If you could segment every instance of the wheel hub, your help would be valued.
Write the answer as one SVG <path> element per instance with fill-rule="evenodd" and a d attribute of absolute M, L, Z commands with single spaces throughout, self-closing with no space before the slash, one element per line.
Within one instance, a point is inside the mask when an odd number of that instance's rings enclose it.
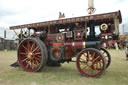
<path fill-rule="evenodd" d="M 58 58 L 59 56 L 60 58 L 60 53 L 59 52 L 55 52 L 54 55 L 54 56 Z"/>
<path fill-rule="evenodd" d="M 88 61 L 87 65 L 90 66 L 92 66 L 93 65 L 92 61 Z"/>
<path fill-rule="evenodd" d="M 28 59 L 32 59 L 32 53 L 30 51 L 27 56 Z"/>

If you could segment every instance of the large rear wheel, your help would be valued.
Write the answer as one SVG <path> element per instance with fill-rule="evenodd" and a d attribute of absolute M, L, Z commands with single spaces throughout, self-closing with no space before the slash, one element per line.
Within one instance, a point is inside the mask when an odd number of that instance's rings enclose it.
<path fill-rule="evenodd" d="M 24 40 L 20 43 L 20 44 L 18 48 L 18 54 L 17 52 L 18 56 L 18 61 L 20 65 L 22 68 L 23 69 L 26 71 L 33 72 L 39 71 L 40 69 L 44 67 L 47 61 L 47 49 L 43 42 L 39 39 L 37 38 L 28 38 Z"/>
<path fill-rule="evenodd" d="M 97 50 L 92 48 L 88 48 L 83 50 L 82 50 L 79 54 L 77 58 L 77 67 L 80 73 L 85 76 L 88 77 L 99 77 L 104 71 L 106 67 L 106 64 L 104 56 L 100 53 L 101 52 Z"/>

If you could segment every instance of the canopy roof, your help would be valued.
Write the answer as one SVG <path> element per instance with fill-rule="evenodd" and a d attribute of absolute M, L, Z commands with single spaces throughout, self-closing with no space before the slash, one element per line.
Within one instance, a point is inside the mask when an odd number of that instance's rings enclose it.
<path fill-rule="evenodd" d="M 60 24 L 69 24 L 83 22 L 89 22 L 90 20 L 94 20 L 95 21 L 95 25 L 101 25 L 103 23 L 114 23 L 114 19 L 116 18 L 119 19 L 119 23 L 122 23 L 122 19 L 120 9 L 119 11 L 107 13 L 99 14 L 88 16 L 84 16 L 78 17 L 68 18 L 56 20 L 41 22 L 29 24 L 20 25 L 16 26 L 11 26 L 10 28 L 11 30 L 18 29 L 27 28 L 31 28 L 35 29 L 42 28 L 48 26 L 52 26 Z"/>

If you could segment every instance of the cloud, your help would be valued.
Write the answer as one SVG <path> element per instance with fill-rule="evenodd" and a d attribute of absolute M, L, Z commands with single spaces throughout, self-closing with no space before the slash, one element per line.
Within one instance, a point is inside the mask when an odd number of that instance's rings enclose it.
<path fill-rule="evenodd" d="M 3 18 L 7 16 L 15 15 L 15 13 L 11 11 L 0 9 L 0 18 Z"/>
<path fill-rule="evenodd" d="M 5 27 L 30 23 L 40 22 L 42 21 L 53 20 L 58 19 L 58 13 L 61 12 L 65 13 L 67 19 L 68 17 L 83 16 L 88 15 L 87 12 L 88 4 L 88 0 L 0 0 L 0 26 Z M 126 9 L 127 7 L 128 0 L 94 0 L 94 5 L 96 9 L 95 15 L 96 14 L 109 12 L 121 10 L 122 16 L 123 18 L 127 18 L 128 16 L 127 17 L 128 10 Z M 123 19 L 123 23 L 125 23 L 127 21 Z"/>
<path fill-rule="evenodd" d="M 115 0 L 115 3 L 119 3 L 118 4 L 126 2 L 128 0 Z"/>
<path fill-rule="evenodd" d="M 65 13 L 66 17 L 70 17 L 81 16 L 87 15 L 88 0 L 0 0 L 0 18 L 1 18 L 0 22 L 8 24 L 8 26 L 11 25 L 15 25 L 28 23 L 32 23 L 36 22 L 45 21 L 49 20 L 58 19 L 58 14 L 60 11 Z M 127 16 L 125 12 L 127 7 L 126 8 L 127 4 L 123 2 L 128 2 L 127 0 L 105 0 L 107 1 L 101 0 L 94 0 L 94 4 L 96 8 L 96 14 L 101 13 L 116 11 L 120 9 L 121 9 L 123 16 Z M 116 3 L 120 3 L 121 4 L 116 4 Z"/>

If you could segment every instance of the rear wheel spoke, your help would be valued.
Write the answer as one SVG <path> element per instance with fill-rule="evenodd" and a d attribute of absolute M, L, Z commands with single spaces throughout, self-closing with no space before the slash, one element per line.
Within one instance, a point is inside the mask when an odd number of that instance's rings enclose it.
<path fill-rule="evenodd" d="M 21 53 L 23 52 L 19 53 L 19 54 L 23 55 L 27 55 L 27 53 Z"/>
<path fill-rule="evenodd" d="M 37 52 L 39 53 L 34 53 L 34 55 L 41 55 L 41 52 Z"/>
<path fill-rule="evenodd" d="M 34 41 L 31 48 L 31 52 L 32 51 L 35 45 Z"/>
<path fill-rule="evenodd" d="M 30 52 L 31 50 L 31 46 L 29 42 L 28 41 L 27 46 L 29 50 Z"/>
<path fill-rule="evenodd" d="M 29 64 L 30 63 L 27 63 L 26 68 L 28 68 Z"/>
<path fill-rule="evenodd" d="M 29 48 L 28 50 L 23 44 L 22 46 L 23 48 L 29 52 Z"/>
<path fill-rule="evenodd" d="M 36 57 L 34 57 L 36 60 L 41 61 L 41 59 Z"/>
<path fill-rule="evenodd" d="M 33 70 L 34 68 L 34 64 L 32 59 L 31 61 L 31 66 Z"/>
<path fill-rule="evenodd" d="M 37 46 L 32 52 L 34 53 L 36 50 L 41 49 Z"/>
<path fill-rule="evenodd" d="M 26 58 L 21 61 L 21 62 L 25 62 L 28 58 Z"/>
<path fill-rule="evenodd" d="M 36 60 L 35 60 L 37 64 L 35 65 L 39 66 L 39 62 Z"/>

